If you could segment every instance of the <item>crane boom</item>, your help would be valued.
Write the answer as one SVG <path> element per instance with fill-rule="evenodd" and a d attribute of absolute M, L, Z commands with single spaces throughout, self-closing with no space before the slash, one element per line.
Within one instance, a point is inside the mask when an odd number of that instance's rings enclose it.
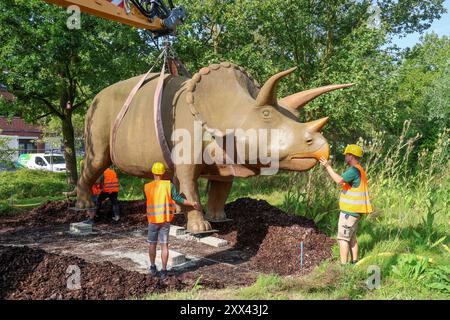
<path fill-rule="evenodd" d="M 165 34 L 170 33 L 175 30 L 176 26 L 182 22 L 185 17 L 185 13 L 183 7 L 177 7 L 170 11 L 169 12 L 169 16 L 165 17 L 155 16 L 151 18 L 146 16 L 135 6 L 130 4 L 130 10 L 128 10 L 121 5 L 113 4 L 121 1 L 114 1 L 114 3 L 106 0 L 44 0 L 45 2 L 54 4 L 59 6 L 68 7 L 72 5 L 78 6 L 81 12 L 87 13 L 92 15 L 126 24 L 137 28 L 149 30 L 157 34 Z M 141 1 L 132 1 L 132 3 L 137 3 Z M 160 1 L 150 1 L 153 2 L 160 3 Z M 128 0 L 124 1 L 128 4 Z"/>

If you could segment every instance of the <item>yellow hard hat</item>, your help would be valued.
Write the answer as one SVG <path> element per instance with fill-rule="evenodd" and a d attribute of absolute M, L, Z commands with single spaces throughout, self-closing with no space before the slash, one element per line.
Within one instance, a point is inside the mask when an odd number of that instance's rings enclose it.
<path fill-rule="evenodd" d="M 349 144 L 351 145 L 347 145 L 343 154 L 345 155 L 347 154 L 351 154 L 361 158 L 363 154 L 363 148 L 355 144 Z"/>
<path fill-rule="evenodd" d="M 163 163 L 159 162 L 155 162 L 153 165 L 151 170 L 153 174 L 158 175 L 163 175 L 165 172 L 165 167 Z"/>

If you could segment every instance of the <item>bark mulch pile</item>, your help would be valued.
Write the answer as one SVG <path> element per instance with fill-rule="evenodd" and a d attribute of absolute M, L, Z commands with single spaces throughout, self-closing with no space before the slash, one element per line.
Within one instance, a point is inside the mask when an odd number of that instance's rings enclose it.
<path fill-rule="evenodd" d="M 42 250 L 23 247 L 0 247 L 0 299 L 123 299 L 148 293 L 157 293 L 172 290 L 180 290 L 193 285 L 198 276 L 203 276 L 203 287 L 220 288 L 226 287 L 232 283 L 233 275 L 228 279 L 217 280 L 216 272 L 225 276 L 226 272 L 234 272 L 229 266 L 218 264 L 200 266 L 197 270 L 171 276 L 163 282 L 139 273 L 125 270 L 109 262 L 89 263 L 79 258 L 48 253 Z M 242 268 L 244 283 L 247 276 L 246 270 L 252 273 L 275 273 L 281 275 L 300 275 L 308 273 L 323 260 L 331 258 L 331 248 L 334 241 L 316 228 L 312 220 L 286 213 L 263 200 L 242 198 L 225 205 L 226 216 L 233 221 L 218 223 L 212 223 L 212 227 L 220 231 L 212 235 L 229 241 L 230 247 L 225 250 L 207 258 L 221 261 L 237 255 L 237 259 L 233 258 L 237 269 Z M 0 230 L 9 235 L 22 232 L 31 232 L 34 227 L 50 227 L 85 220 L 85 212 L 68 210 L 75 205 L 73 201 L 52 201 L 23 214 L 7 215 L 0 216 Z M 121 219 L 117 224 L 111 221 L 111 205 L 105 204 L 97 226 L 115 231 L 146 228 L 145 201 L 120 202 Z M 67 269 L 68 265 L 79 265 L 82 276 L 82 289 L 70 291 L 66 289 Z M 186 223 L 184 215 L 176 215 L 173 224 L 182 226 Z M 300 265 L 300 246 L 303 242 L 303 261 Z M 248 276 L 249 285 L 254 280 L 254 276 Z"/>
<path fill-rule="evenodd" d="M 109 262 L 89 263 L 82 259 L 75 257 L 65 256 L 49 253 L 40 249 L 33 249 L 26 247 L 12 247 L 0 246 L 0 299 L 103 299 L 127 299 L 131 297 L 140 297 L 146 294 L 177 290 L 190 289 L 194 284 L 195 279 L 181 279 L 177 277 L 171 276 L 164 280 L 136 272 L 125 270 Z M 68 289 L 68 282 L 73 278 L 73 274 L 67 273 L 69 266 L 79 266 L 80 272 L 80 289 L 73 290 L 75 282 L 71 282 Z M 202 281 L 199 283 L 205 287 L 215 288 L 221 285 Z"/>
<path fill-rule="evenodd" d="M 322 261 L 331 257 L 331 249 L 334 241 L 316 228 L 313 221 L 299 216 L 290 215 L 262 200 L 257 200 L 249 198 L 241 198 L 225 206 L 226 216 L 234 221 L 217 225 L 213 224 L 213 228 L 221 230 L 215 236 L 228 240 L 230 244 L 252 256 L 251 261 L 257 271 L 265 273 L 275 273 L 283 275 L 308 273 Z M 301 243 L 303 241 L 303 260 L 302 267 L 300 257 Z"/>

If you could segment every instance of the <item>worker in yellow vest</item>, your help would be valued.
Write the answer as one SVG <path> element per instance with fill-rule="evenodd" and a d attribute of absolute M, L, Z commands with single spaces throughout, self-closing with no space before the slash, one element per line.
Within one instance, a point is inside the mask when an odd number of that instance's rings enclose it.
<path fill-rule="evenodd" d="M 176 203 L 193 207 L 198 210 L 202 209 L 198 202 L 191 202 L 185 199 L 177 192 L 175 187 L 170 180 L 163 179 L 165 168 L 164 164 L 157 162 L 153 164 L 151 171 L 152 171 L 155 180 L 144 185 L 144 189 L 146 200 L 146 205 L 147 219 L 149 224 L 148 229 L 149 256 L 150 262 L 149 273 L 152 277 L 157 275 L 157 269 L 155 264 L 156 254 L 156 246 L 159 238 L 161 249 L 161 255 L 162 267 L 159 275 L 163 279 L 167 277 L 167 263 L 169 255 L 168 245 L 170 224 L 176 210 Z"/>
<path fill-rule="evenodd" d="M 351 261 L 354 265 L 358 260 L 358 245 L 356 235 L 358 224 L 362 215 L 372 213 L 373 209 L 370 200 L 367 179 L 365 171 L 360 165 L 360 161 L 363 155 L 363 151 L 361 147 L 355 144 L 351 144 L 346 147 L 344 152 L 346 164 L 350 166 L 341 176 L 333 170 L 328 160 L 322 157 L 320 162 L 326 169 L 331 178 L 337 183 L 342 185 L 342 189 L 339 201 L 340 214 L 338 226 L 338 234 L 337 238 L 339 243 L 340 251 L 340 259 L 342 264 L 348 263 L 348 255 L 351 254 Z"/>

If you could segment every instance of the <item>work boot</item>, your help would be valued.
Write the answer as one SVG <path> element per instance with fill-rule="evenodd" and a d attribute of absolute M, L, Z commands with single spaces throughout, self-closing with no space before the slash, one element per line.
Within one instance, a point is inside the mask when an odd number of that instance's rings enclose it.
<path fill-rule="evenodd" d="M 155 277 L 157 274 L 157 270 L 156 265 L 152 265 L 154 266 L 150 266 L 148 270 L 150 276 Z"/>
<path fill-rule="evenodd" d="M 113 220 L 117 222 L 118 220 L 119 222 L 120 216 L 119 206 L 117 205 L 113 205 L 113 211 L 114 213 Z"/>
<path fill-rule="evenodd" d="M 167 270 L 161 270 L 160 273 L 160 279 L 163 280 L 167 278 L 168 276 Z"/>

